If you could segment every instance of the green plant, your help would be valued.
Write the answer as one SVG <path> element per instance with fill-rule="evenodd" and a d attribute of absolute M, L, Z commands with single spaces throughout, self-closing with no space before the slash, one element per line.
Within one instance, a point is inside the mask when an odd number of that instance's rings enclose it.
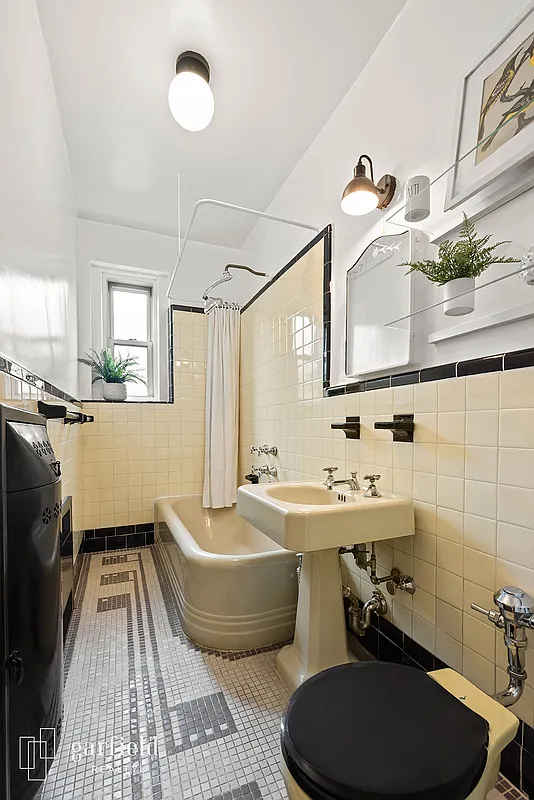
<path fill-rule="evenodd" d="M 492 234 L 487 235 L 477 238 L 477 233 L 473 222 L 464 213 L 464 220 L 459 231 L 459 241 L 453 242 L 447 240 L 441 243 L 438 250 L 438 259 L 413 262 L 405 262 L 399 266 L 411 267 L 406 274 L 416 271 L 421 272 L 432 282 L 442 285 L 452 280 L 460 278 L 475 278 L 482 274 L 492 264 L 518 263 L 519 259 L 495 255 L 494 251 L 500 246 L 509 242 L 499 242 L 489 245 Z"/>
<path fill-rule="evenodd" d="M 92 368 L 94 375 L 92 381 L 93 384 L 102 379 L 105 383 L 120 384 L 131 382 L 140 382 L 146 385 L 146 381 L 140 377 L 136 368 L 138 363 L 138 358 L 129 356 L 123 358 L 119 356 L 115 358 L 109 348 L 102 350 L 100 354 L 93 349 L 90 351 L 92 355 L 86 353 L 86 358 L 79 358 L 80 362 Z"/>

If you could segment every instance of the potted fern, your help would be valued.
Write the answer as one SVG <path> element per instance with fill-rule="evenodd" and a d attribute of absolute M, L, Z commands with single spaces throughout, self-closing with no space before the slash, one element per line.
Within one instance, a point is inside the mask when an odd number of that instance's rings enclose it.
<path fill-rule="evenodd" d="M 495 250 L 506 242 L 489 243 L 492 233 L 478 238 L 474 224 L 464 213 L 464 220 L 459 231 L 459 239 L 456 243 L 448 240 L 441 243 L 438 250 L 438 259 L 404 263 L 399 266 L 409 266 L 408 274 L 415 271 L 422 273 L 427 279 L 441 287 L 445 316 L 460 316 L 470 313 L 474 310 L 474 297 L 475 279 L 493 264 L 517 263 L 518 259 L 495 255 Z"/>
<path fill-rule="evenodd" d="M 127 396 L 126 382 L 139 382 L 147 384 L 140 376 L 136 368 L 138 364 L 138 358 L 129 356 L 125 357 L 114 357 L 109 347 L 98 353 L 91 348 L 91 354 L 85 353 L 86 358 L 79 358 L 80 362 L 92 368 L 93 372 L 92 385 L 101 379 L 103 383 L 103 398 L 108 401 L 125 401 Z"/>

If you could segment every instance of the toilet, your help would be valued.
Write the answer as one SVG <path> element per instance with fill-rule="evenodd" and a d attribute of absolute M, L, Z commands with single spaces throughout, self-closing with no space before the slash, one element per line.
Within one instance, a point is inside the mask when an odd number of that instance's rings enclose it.
<path fill-rule="evenodd" d="M 289 800 L 431 800 L 484 800 L 497 781 L 501 752 L 513 739 L 519 726 L 517 717 L 452 669 L 443 669 L 428 673 L 406 666 L 375 661 L 344 664 L 320 672 L 302 684 L 291 697 L 282 725 L 282 768 Z"/>

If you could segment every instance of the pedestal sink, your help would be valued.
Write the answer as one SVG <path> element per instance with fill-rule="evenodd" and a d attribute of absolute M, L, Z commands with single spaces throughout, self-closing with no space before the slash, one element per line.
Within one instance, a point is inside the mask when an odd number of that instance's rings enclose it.
<path fill-rule="evenodd" d="M 291 690 L 296 689 L 303 681 L 322 670 L 351 660 L 347 649 L 342 597 L 338 550 L 343 546 L 403 537 L 414 533 L 413 503 L 411 499 L 384 492 L 381 497 L 365 497 L 363 491 L 328 490 L 322 483 L 303 482 L 241 486 L 238 491 L 237 513 L 270 538 L 286 549 L 303 553 L 302 567 L 294 642 L 280 651 L 277 661 L 278 670 Z"/>

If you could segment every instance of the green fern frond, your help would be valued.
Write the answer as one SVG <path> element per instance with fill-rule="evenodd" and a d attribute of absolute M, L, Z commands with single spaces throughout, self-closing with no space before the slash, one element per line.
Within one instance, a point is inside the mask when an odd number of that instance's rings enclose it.
<path fill-rule="evenodd" d="M 518 263 L 519 259 L 495 255 L 495 250 L 508 242 L 497 242 L 489 245 L 492 233 L 478 238 L 474 223 L 464 213 L 464 220 L 459 231 L 457 242 L 445 241 L 440 244 L 438 250 L 438 259 L 413 262 L 405 262 L 399 266 L 409 266 L 408 274 L 415 271 L 420 272 L 432 282 L 442 285 L 452 280 L 460 278 L 475 278 L 479 276 L 490 266 L 494 264 L 503 264 Z"/>
<path fill-rule="evenodd" d="M 128 355 L 125 357 L 117 356 L 115 358 L 110 348 L 106 348 L 99 353 L 92 349 L 85 354 L 86 358 L 79 358 L 80 362 L 90 367 L 93 371 L 92 383 L 102 380 L 106 383 L 116 383 L 120 384 L 128 382 L 140 382 L 146 385 L 146 381 L 140 376 L 136 368 L 138 364 L 138 358 Z"/>

